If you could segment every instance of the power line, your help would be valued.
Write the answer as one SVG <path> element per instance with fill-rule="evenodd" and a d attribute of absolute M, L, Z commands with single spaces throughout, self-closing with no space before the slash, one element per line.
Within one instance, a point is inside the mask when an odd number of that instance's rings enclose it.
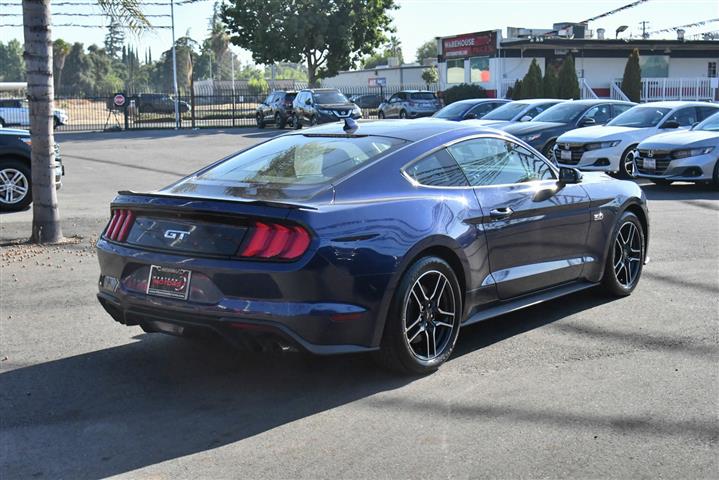
<path fill-rule="evenodd" d="M 647 2 L 649 0 L 638 0 L 623 6 L 601 14 L 583 21 L 582 23 L 586 23 L 602 18 L 606 17 L 627 9 L 632 8 L 640 4 Z"/>
<path fill-rule="evenodd" d="M 712 18 L 714 19 L 709 19 L 688 24 L 671 27 L 653 31 L 648 33 L 651 34 L 662 33 L 674 31 L 681 28 L 690 28 L 704 25 L 709 23 L 718 22 L 719 18 Z"/>
<path fill-rule="evenodd" d="M 51 24 L 50 26 L 54 28 L 57 27 L 68 27 L 91 28 L 97 28 L 106 29 L 108 25 L 94 25 L 80 24 L 67 23 L 63 24 Z M 171 26 L 161 25 L 154 25 L 150 27 L 140 27 L 144 30 L 163 29 L 168 29 L 172 28 Z M 0 28 L 5 27 L 24 27 L 24 24 L 21 23 L 17 24 L 0 24 Z"/>
<path fill-rule="evenodd" d="M 87 17 L 109 17 L 110 15 L 103 13 L 64 13 L 61 12 L 57 13 L 52 14 L 53 17 L 58 16 Z M 23 13 L 0 13 L 0 17 L 23 16 Z M 143 17 L 170 17 L 170 14 L 144 14 Z"/>
<path fill-rule="evenodd" d="M 58 6 L 98 6 L 97 2 L 83 1 L 63 1 L 51 3 L 53 7 Z M 140 3 L 140 7 L 149 6 L 170 6 L 170 2 L 162 2 L 154 1 L 146 2 L 144 1 Z M 210 0 L 181 0 L 175 3 L 175 5 L 185 5 L 187 4 L 204 2 Z M 0 6 L 15 6 L 20 7 L 23 5 L 19 2 L 0 2 Z"/>

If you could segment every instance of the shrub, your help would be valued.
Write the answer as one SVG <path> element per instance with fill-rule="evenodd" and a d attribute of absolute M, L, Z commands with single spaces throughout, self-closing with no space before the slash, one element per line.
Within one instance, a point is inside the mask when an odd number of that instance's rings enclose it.
<path fill-rule="evenodd" d="M 508 91 L 508 96 L 513 100 L 519 100 L 523 98 L 522 95 L 522 80 L 517 79 L 513 87 L 511 87 L 511 95 Z"/>
<path fill-rule="evenodd" d="M 634 102 L 640 102 L 642 85 L 641 80 L 641 70 L 639 62 L 639 53 L 638 49 L 634 49 L 628 58 L 625 68 L 621 84 L 621 89 L 630 100 Z"/>
<path fill-rule="evenodd" d="M 544 77 L 542 82 L 543 86 L 543 98 L 556 98 L 558 94 L 558 79 L 556 74 L 554 70 L 551 66 L 547 66 Z"/>
<path fill-rule="evenodd" d="M 541 70 L 535 58 L 533 59 L 527 72 L 522 81 L 522 87 L 521 92 L 522 98 L 530 99 L 533 98 L 541 98 L 543 89 Z"/>
<path fill-rule="evenodd" d="M 579 84 L 576 73 L 574 61 L 572 55 L 566 55 L 559 72 L 557 98 L 568 99 L 580 99 L 580 94 Z"/>
<path fill-rule="evenodd" d="M 485 89 L 478 85 L 466 84 L 460 84 L 444 91 L 443 94 L 445 105 L 448 105 L 454 102 L 461 100 L 477 98 L 487 98 L 487 93 Z"/>

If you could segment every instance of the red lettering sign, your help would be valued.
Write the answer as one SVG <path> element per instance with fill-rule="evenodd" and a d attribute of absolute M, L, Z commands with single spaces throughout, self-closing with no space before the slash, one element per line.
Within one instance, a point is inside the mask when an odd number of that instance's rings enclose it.
<path fill-rule="evenodd" d="M 443 54 L 445 58 L 456 57 L 487 56 L 492 55 L 496 52 L 496 31 L 487 31 L 477 33 L 460 35 L 443 39 Z"/>

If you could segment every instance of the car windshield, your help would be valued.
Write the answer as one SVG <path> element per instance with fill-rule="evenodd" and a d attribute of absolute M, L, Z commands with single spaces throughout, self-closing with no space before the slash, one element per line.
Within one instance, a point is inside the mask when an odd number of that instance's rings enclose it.
<path fill-rule="evenodd" d="M 425 101 L 432 101 L 436 99 L 434 93 L 430 92 L 416 92 L 414 93 L 410 93 L 409 96 L 410 100 Z"/>
<path fill-rule="evenodd" d="M 698 130 L 715 132 L 719 132 L 719 113 L 715 113 L 697 125 L 693 130 Z"/>
<path fill-rule="evenodd" d="M 609 126 L 614 126 L 638 128 L 655 127 L 670 110 L 669 108 L 661 108 L 649 106 L 638 106 L 630 109 L 618 116 L 607 124 Z"/>
<path fill-rule="evenodd" d="M 238 154 L 199 175 L 198 180 L 261 184 L 302 185 L 325 184 L 398 147 L 407 142 L 399 139 L 375 136 L 357 137 L 310 135 L 289 135 L 279 137 Z"/>
<path fill-rule="evenodd" d="M 524 111 L 528 104 L 517 102 L 511 102 L 499 107 L 485 115 L 481 120 L 492 120 L 507 121 L 512 120 L 519 114 Z"/>
<path fill-rule="evenodd" d="M 567 102 L 565 103 L 555 105 L 549 108 L 535 117 L 532 121 L 545 122 L 568 123 L 576 121 L 591 105 Z"/>
<path fill-rule="evenodd" d="M 456 102 L 446 106 L 434 114 L 433 116 L 437 118 L 455 118 L 463 115 L 472 105 L 472 104 L 460 102 Z"/>
<path fill-rule="evenodd" d="M 320 104 L 348 103 L 349 101 L 342 92 L 334 91 L 327 91 L 325 92 L 314 92 L 313 96 L 315 103 Z"/>

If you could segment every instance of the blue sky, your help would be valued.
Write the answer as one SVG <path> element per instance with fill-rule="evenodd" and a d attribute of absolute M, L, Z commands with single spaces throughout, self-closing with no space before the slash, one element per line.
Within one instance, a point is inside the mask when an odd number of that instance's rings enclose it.
<path fill-rule="evenodd" d="M 402 42 L 405 58 L 413 60 L 418 45 L 434 37 L 514 26 L 532 28 L 551 28 L 552 23 L 562 21 L 580 21 L 632 2 L 632 0 L 607 0 L 600 2 L 589 0 L 399 0 L 400 9 L 394 12 L 397 35 Z M 621 25 L 629 25 L 628 34 L 639 36 L 641 32 L 639 21 L 648 20 L 650 31 L 719 17 L 719 0 L 650 0 L 638 6 L 591 23 L 590 29 L 605 28 L 609 36 Z M 176 35 L 181 37 L 188 31 L 193 38 L 199 40 L 205 36 L 212 10 L 212 0 L 177 6 L 175 11 Z M 163 29 L 147 33 L 136 39 L 128 34 L 128 39 L 142 51 L 149 46 L 155 59 L 171 45 L 170 30 Z M 106 30 L 57 26 L 54 30 L 54 38 L 60 37 L 70 42 L 80 41 L 88 45 L 93 43 L 102 44 Z M 57 15 L 54 19 L 54 24 L 77 23 L 102 25 L 106 22 L 100 17 L 81 18 Z M 52 12 L 77 13 L 100 12 L 99 8 L 91 6 L 66 6 L 55 5 Z M 6 41 L 13 38 L 22 39 L 22 28 L 0 27 L 0 40 Z M 687 30 L 687 36 L 697 33 L 719 30 L 719 21 Z M 146 5 L 144 13 L 160 15 L 169 13 L 169 6 Z M 0 24 L 21 23 L 21 17 L 0 16 Z M 21 13 L 20 7 L 0 6 L 0 13 Z M 169 18 L 151 18 L 156 25 L 169 25 Z M 244 61 L 251 61 L 250 53 L 234 49 Z M 674 38 L 675 34 L 671 32 L 652 36 L 652 38 Z M 1 0 L 7 2 L 20 4 L 20 0 Z M 170 0 L 153 0 L 162 3 Z"/>

